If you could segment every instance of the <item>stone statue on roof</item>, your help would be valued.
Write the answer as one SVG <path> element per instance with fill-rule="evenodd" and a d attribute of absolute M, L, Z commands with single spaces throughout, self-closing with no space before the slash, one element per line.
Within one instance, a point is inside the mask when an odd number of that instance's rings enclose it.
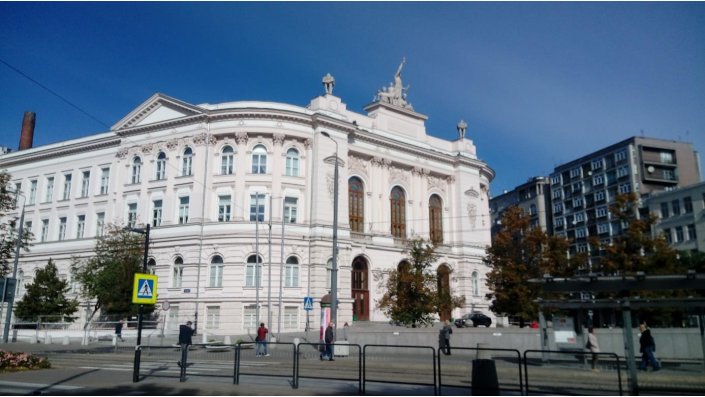
<path fill-rule="evenodd" d="M 375 99 L 380 102 L 389 103 L 389 104 L 413 110 L 413 108 L 407 100 L 407 94 L 409 86 L 405 87 L 403 86 L 401 74 L 405 61 L 405 57 L 404 57 L 398 68 L 394 78 L 394 82 L 390 83 L 389 87 L 384 87 L 378 91 Z"/>

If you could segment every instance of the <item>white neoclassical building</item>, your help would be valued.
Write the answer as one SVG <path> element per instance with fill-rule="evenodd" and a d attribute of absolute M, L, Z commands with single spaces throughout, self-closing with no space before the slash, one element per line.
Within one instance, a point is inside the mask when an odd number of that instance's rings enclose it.
<path fill-rule="evenodd" d="M 158 302 L 169 302 L 169 311 L 163 312 L 169 329 L 188 319 L 197 319 L 199 331 L 233 334 L 255 328 L 257 319 L 268 323 L 270 330 L 293 331 L 318 326 L 321 298 L 330 291 L 333 224 L 335 151 L 339 156 L 339 242 L 338 271 L 339 322 L 387 320 L 377 306 L 388 270 L 397 268 L 404 258 L 404 239 L 416 236 L 439 241 L 438 271 L 453 293 L 466 296 L 466 306 L 440 317 L 457 316 L 474 309 L 489 313 L 483 257 L 490 240 L 488 189 L 495 172 L 477 157 L 473 142 L 465 137 L 466 123 L 458 124 L 459 139 L 450 142 L 426 134 L 425 116 L 413 110 L 401 85 L 401 65 L 393 85 L 378 92 L 376 100 L 364 108 L 365 113 L 352 112 L 333 92 L 334 79 L 329 74 L 323 79 L 324 92 L 304 107 L 280 103 L 249 101 L 194 105 L 156 93 L 105 133 L 0 155 L 0 168 L 7 169 L 26 198 L 25 226 L 36 236 L 30 252 L 21 255 L 19 298 L 36 270 L 53 257 L 63 277 L 70 279 L 70 257 L 91 255 L 96 238 L 107 224 L 151 224 L 150 269 L 159 277 Z M 314 311 L 304 311 L 305 296 L 314 297 Z M 262 268 L 258 284 L 256 268 L 258 251 Z"/>

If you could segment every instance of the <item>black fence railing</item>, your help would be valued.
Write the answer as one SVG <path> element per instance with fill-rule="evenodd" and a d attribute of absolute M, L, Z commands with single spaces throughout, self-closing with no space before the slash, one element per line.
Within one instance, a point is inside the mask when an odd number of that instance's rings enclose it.
<path fill-rule="evenodd" d="M 324 343 L 299 343 L 296 349 L 295 380 L 294 388 L 299 388 L 299 379 L 316 379 L 335 380 L 345 382 L 357 382 L 358 394 L 363 392 L 363 356 L 362 346 L 355 344 L 342 344 L 334 343 L 332 348 L 333 352 L 333 358 L 336 362 L 335 366 L 328 363 L 330 357 L 324 358 Z"/>
<path fill-rule="evenodd" d="M 371 382 L 391 384 L 400 384 L 433 387 L 434 396 L 438 394 L 437 382 L 436 349 L 430 346 L 396 345 L 371 345 L 369 344 L 364 346 L 363 350 L 362 365 L 362 393 L 366 393 L 366 383 Z M 404 353 L 410 351 L 426 351 L 424 359 L 428 358 L 432 370 L 429 372 L 427 367 L 423 365 L 409 368 L 409 361 L 404 359 Z M 381 371 L 369 371 L 373 363 L 381 363 L 384 367 L 388 368 L 396 363 L 402 368 L 402 372 L 398 372 L 396 376 L 386 373 L 386 378 L 374 377 L 367 374 L 371 372 L 376 373 L 381 373 Z M 420 380 L 430 378 L 429 373 L 432 374 L 432 382 L 424 382 Z M 376 358 L 373 353 L 369 353 L 369 351 L 377 351 Z M 389 350 L 395 350 L 391 355 Z M 411 382 L 409 378 L 413 379 Z"/>
<path fill-rule="evenodd" d="M 521 354 L 517 349 L 454 347 L 452 349 L 452 356 L 445 355 L 440 352 L 437 356 L 438 364 L 438 383 L 439 395 L 443 394 L 443 387 L 451 388 L 471 389 L 474 394 L 483 394 L 490 393 L 494 390 L 522 394 L 524 389 Z M 489 376 L 485 373 L 487 361 L 492 361 Z M 473 376 L 474 372 L 481 375 L 477 385 Z M 493 374 L 496 374 L 496 385 L 491 380 Z"/>

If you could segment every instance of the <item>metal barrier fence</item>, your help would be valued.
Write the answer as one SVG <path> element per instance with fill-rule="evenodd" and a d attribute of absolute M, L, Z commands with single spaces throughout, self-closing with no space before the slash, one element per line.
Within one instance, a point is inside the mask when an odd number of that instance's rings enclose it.
<path fill-rule="evenodd" d="M 362 393 L 366 393 L 366 382 L 373 382 L 395 384 L 401 384 L 433 387 L 434 395 L 438 395 L 437 384 L 436 351 L 435 347 L 427 346 L 399 345 L 376 345 L 368 344 L 363 347 L 362 362 Z M 420 350 L 430 350 L 430 357 L 433 379 L 433 383 L 426 383 L 414 381 L 408 381 L 409 377 L 413 379 L 422 379 L 428 376 L 429 371 L 423 372 L 429 369 L 419 365 L 409 366 L 410 362 L 404 360 L 405 352 L 397 352 L 397 354 L 389 354 L 389 349 Z M 387 375 L 387 379 L 368 379 L 367 371 L 377 363 L 383 363 Z M 377 356 L 369 357 L 368 350 L 383 350 L 388 353 Z M 389 368 L 400 367 L 398 372 L 389 373 Z"/>
<path fill-rule="evenodd" d="M 178 366 L 177 362 L 182 358 L 182 348 L 173 346 L 137 346 L 135 349 L 135 355 L 133 367 L 133 382 L 137 382 L 147 376 L 154 377 L 176 378 L 180 376 L 181 371 L 176 369 Z M 146 375 L 142 376 L 144 370 L 146 371 Z"/>
<path fill-rule="evenodd" d="M 258 355 L 256 348 L 251 348 L 256 346 L 257 342 L 239 342 L 236 347 L 235 352 L 235 360 L 233 380 L 233 384 L 239 384 L 240 380 L 240 375 L 278 377 L 289 378 L 283 365 L 278 365 L 271 368 L 277 372 L 264 373 L 260 371 L 256 373 L 242 371 L 242 360 L 245 355 L 244 351 L 252 350 L 251 357 L 256 358 L 263 358 Z M 290 384 L 296 389 L 297 346 L 293 343 L 283 342 L 267 342 L 265 346 L 267 357 L 273 357 L 268 360 L 284 359 L 288 358 L 292 360 L 291 373 L 291 379 Z M 290 346 L 292 350 L 286 349 L 286 351 L 278 348 L 281 346 Z M 263 368 L 261 365 L 256 368 Z"/>
<path fill-rule="evenodd" d="M 332 348 L 334 359 L 337 363 L 335 367 L 331 369 L 325 362 L 329 360 L 322 358 L 322 351 L 326 343 L 299 343 L 296 348 L 295 379 L 295 383 L 294 388 L 298 388 L 300 378 L 311 379 L 320 379 L 357 382 L 358 386 L 358 393 L 362 393 L 364 385 L 363 374 L 363 361 L 362 346 L 355 344 L 346 344 L 334 343 Z M 302 361 L 305 370 L 316 371 L 317 375 L 301 375 Z M 356 366 L 357 378 L 347 377 L 343 377 L 342 375 L 354 372 Z M 330 376 L 321 376 L 327 372 Z M 322 359 L 324 365 L 319 364 Z"/>
<path fill-rule="evenodd" d="M 617 392 L 623 396 L 623 389 L 621 371 L 621 364 L 619 356 L 614 353 L 592 353 L 579 350 L 567 351 L 525 350 L 524 355 L 524 372 L 526 380 L 525 394 L 528 395 L 533 392 L 540 394 L 581 394 L 594 395 L 598 394 L 613 395 Z M 537 380 L 532 386 L 529 381 L 530 369 L 532 374 L 536 375 Z M 593 356 L 597 359 L 595 370 L 590 372 Z M 538 355 L 533 359 L 531 355 Z"/>
<path fill-rule="evenodd" d="M 452 356 L 446 356 L 439 351 L 437 356 L 438 364 L 438 394 L 442 395 L 443 386 L 448 387 L 466 389 L 473 389 L 489 393 L 492 390 L 487 390 L 486 385 L 474 385 L 472 377 L 476 359 L 483 359 L 484 353 L 491 353 L 491 358 L 497 377 L 497 391 L 513 392 L 522 394 L 524 390 L 521 353 L 515 349 L 485 348 L 452 347 Z M 444 370 L 443 361 L 447 361 L 453 367 Z M 471 358 L 474 352 L 476 358 Z M 483 376 L 483 381 L 488 381 Z"/>

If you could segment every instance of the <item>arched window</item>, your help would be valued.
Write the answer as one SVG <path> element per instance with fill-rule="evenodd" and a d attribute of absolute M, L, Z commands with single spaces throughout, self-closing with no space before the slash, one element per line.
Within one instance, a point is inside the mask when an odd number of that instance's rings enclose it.
<path fill-rule="evenodd" d="M 151 258 L 148 260 L 147 269 L 147 273 L 150 274 L 154 275 L 156 271 L 156 263 L 155 259 Z"/>
<path fill-rule="evenodd" d="M 133 160 L 132 165 L 131 179 L 131 183 L 134 184 L 140 183 L 141 179 L 140 174 L 141 174 L 141 170 L 142 162 L 140 158 L 141 157 L 136 156 Z"/>
<path fill-rule="evenodd" d="M 193 152 L 191 148 L 187 147 L 184 151 L 182 161 L 182 166 L 181 175 L 184 176 L 188 176 L 192 175 L 192 168 Z"/>
<path fill-rule="evenodd" d="M 267 153 L 266 148 L 262 145 L 258 145 L 253 148 L 252 153 L 252 174 L 267 174 Z"/>
<path fill-rule="evenodd" d="M 220 255 L 215 255 L 211 260 L 211 262 L 209 270 L 210 274 L 209 281 L 209 287 L 214 287 L 218 288 L 222 287 L 223 269 L 224 265 L 223 264 L 223 259 Z"/>
<path fill-rule="evenodd" d="M 159 152 L 158 157 L 157 155 L 156 170 L 155 179 L 158 180 L 164 180 L 166 177 L 166 154 L 163 152 Z"/>
<path fill-rule="evenodd" d="M 286 163 L 285 176 L 299 176 L 299 153 L 296 149 L 292 148 L 287 151 L 286 158 Z"/>
<path fill-rule="evenodd" d="M 183 260 L 181 257 L 177 257 L 174 262 L 172 274 L 172 287 L 176 288 L 180 288 L 182 284 L 184 267 Z"/>
<path fill-rule="evenodd" d="M 221 156 L 220 175 L 229 175 L 233 174 L 234 168 L 234 151 L 232 147 L 228 145 L 223 147 L 221 152 Z"/>
<path fill-rule="evenodd" d="M 479 289 L 479 280 L 478 273 L 474 270 L 471 276 L 471 283 L 472 295 L 476 297 L 480 296 Z"/>
<path fill-rule="evenodd" d="M 442 212 L 442 201 L 438 195 L 435 194 L 430 197 L 429 202 L 429 218 L 430 236 L 431 240 L 434 244 L 438 244 L 443 242 L 443 235 Z"/>
<path fill-rule="evenodd" d="M 357 177 L 353 177 L 349 179 L 348 189 L 349 197 L 349 221 L 352 232 L 364 233 L 364 185 L 361 179 Z"/>
<path fill-rule="evenodd" d="M 392 189 L 390 198 L 391 214 L 391 233 L 394 237 L 401 238 L 406 238 L 405 209 L 405 193 L 400 187 L 396 186 Z"/>
<path fill-rule="evenodd" d="M 285 287 L 299 287 L 299 266 L 298 259 L 292 256 L 287 259 L 285 267 L 285 271 L 284 280 Z"/>
<path fill-rule="evenodd" d="M 252 255 L 247 258 L 245 281 L 245 287 L 255 287 L 261 285 L 261 276 L 262 260 L 261 256 Z"/>

